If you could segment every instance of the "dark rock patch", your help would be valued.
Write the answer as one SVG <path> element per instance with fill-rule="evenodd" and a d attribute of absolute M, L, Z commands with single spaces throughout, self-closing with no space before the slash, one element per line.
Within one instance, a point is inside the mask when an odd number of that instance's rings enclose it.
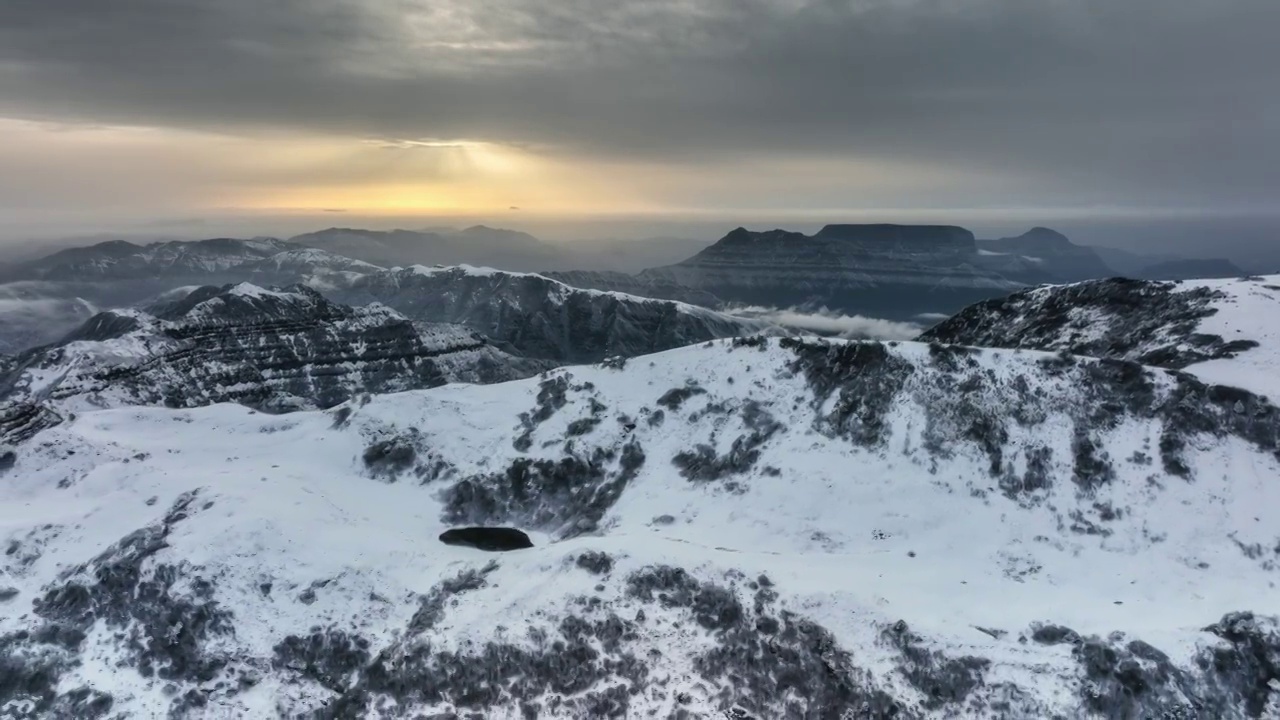
<path fill-rule="evenodd" d="M 963 704 L 975 690 L 984 684 L 984 676 L 991 663 L 988 659 L 969 656 L 952 658 L 939 651 L 926 648 L 921 637 L 911 632 L 904 621 L 900 621 L 882 631 L 881 637 L 885 642 L 899 651 L 902 659 L 898 669 L 911 685 L 925 696 L 924 706 L 931 710 Z"/>
<path fill-rule="evenodd" d="M 593 530 L 637 474 L 646 457 L 637 439 L 633 437 L 617 452 L 596 447 L 586 458 L 572 453 L 558 460 L 518 458 L 504 472 L 470 477 L 457 482 L 444 492 L 446 522 L 483 524 L 508 523 L 555 532 L 562 537 L 569 537 Z"/>
<path fill-rule="evenodd" d="M 567 404 L 571 377 L 567 374 L 558 374 L 540 381 L 535 407 L 531 410 L 520 415 L 522 433 L 512 442 L 515 449 L 525 453 L 532 445 L 532 435 L 541 424 L 548 420 Z"/>
<path fill-rule="evenodd" d="M 711 445 L 698 444 L 693 451 L 682 451 L 673 458 L 673 464 L 679 468 L 682 476 L 693 482 L 710 482 L 745 473 L 751 470 L 759 460 L 761 447 L 778 432 L 784 428 L 757 401 L 749 400 L 743 404 L 740 413 L 744 424 L 749 432 L 735 439 L 729 451 L 721 456 Z"/>
<path fill-rule="evenodd" d="M 468 569 L 451 578 L 442 581 L 421 598 L 419 607 L 409 622 L 408 632 L 417 635 L 432 629 L 443 619 L 447 605 L 452 602 L 456 602 L 456 597 L 464 593 L 480 589 L 487 584 L 487 576 L 499 568 L 497 561 L 492 561 L 479 569 Z"/>
<path fill-rule="evenodd" d="M 1032 640 L 1038 643 L 1048 645 L 1068 644 L 1075 645 L 1081 643 L 1081 636 L 1073 630 L 1064 626 L 1051 624 L 1040 624 L 1033 626 Z"/>
<path fill-rule="evenodd" d="M 496 527 L 466 527 L 447 530 L 439 536 L 441 542 L 449 545 L 464 546 L 492 552 L 508 551 L 533 547 L 533 543 L 525 533 L 514 528 Z"/>
<path fill-rule="evenodd" d="M 599 551 L 587 551 L 582 553 L 577 557 L 575 562 L 576 566 L 593 574 L 600 575 L 605 575 L 612 571 L 614 564 L 613 558 L 606 553 Z"/>
<path fill-rule="evenodd" d="M 382 477 L 394 480 L 400 474 L 410 469 L 417 459 L 417 439 L 412 436 L 399 436 L 374 442 L 363 452 L 362 459 L 365 466 L 375 477 Z"/>
<path fill-rule="evenodd" d="M 725 687 L 716 697 L 721 712 L 733 712 L 735 707 L 757 717 L 840 718 L 846 715 L 880 718 L 910 718 L 915 716 L 907 707 L 870 684 L 868 674 L 855 667 L 848 652 L 841 649 L 826 629 L 775 606 L 777 594 L 758 582 L 754 607 L 743 606 L 734 590 L 695 579 L 681 568 L 653 565 L 627 577 L 628 595 L 638 600 L 688 612 L 696 624 L 715 635 L 715 647 L 695 658 L 695 670 L 713 687 Z"/>
<path fill-rule="evenodd" d="M 706 394 L 706 390 L 692 383 L 690 383 L 683 387 L 672 388 L 659 397 L 655 404 L 672 411 L 677 411 L 682 407 L 683 403 L 694 396 Z"/>
<path fill-rule="evenodd" d="M 832 395 L 838 395 L 832 411 L 816 417 L 815 424 L 829 434 L 845 438 L 857 445 L 867 447 L 881 445 L 887 440 L 888 430 L 885 419 L 897 395 L 905 386 L 914 369 L 909 363 L 893 354 L 881 343 L 865 342 L 835 344 L 787 338 L 779 340 L 779 346 L 795 354 L 789 370 L 805 375 L 813 395 L 812 406 L 816 411 L 823 407 Z"/>
<path fill-rule="evenodd" d="M 94 559 L 66 571 L 32 605 L 39 623 L 34 630 L 0 638 L 0 707 L 7 697 L 28 700 L 37 709 L 29 717 L 104 717 L 113 707 L 112 697 L 87 686 L 58 695 L 53 691 L 59 677 L 74 664 L 87 633 L 99 623 L 114 631 L 124 658 L 120 668 L 130 668 L 145 677 L 192 685 L 213 681 L 227 665 L 230 659 L 206 645 L 210 638 L 230 634 L 232 616 L 213 599 L 213 584 L 199 575 L 195 568 L 155 561 L 158 553 L 168 546 L 167 538 L 173 527 L 192 512 L 198 492 L 182 494 L 159 523 L 131 533 Z"/>
<path fill-rule="evenodd" d="M 626 650 L 624 644 L 636 640 L 636 625 L 608 612 L 591 617 L 565 616 L 552 632 L 534 630 L 535 647 L 490 642 L 470 653 L 435 650 L 429 640 L 410 634 L 411 640 L 398 642 L 378 654 L 343 693 L 318 714 L 323 718 L 363 717 L 368 706 L 386 698 L 402 705 L 446 702 L 468 712 L 454 717 L 481 717 L 500 708 L 520 709 L 524 717 L 536 717 L 543 711 L 579 717 L 628 718 L 632 695 L 644 687 L 650 672 L 647 664 Z"/>
<path fill-rule="evenodd" d="M 1073 658 L 1078 662 L 1081 684 L 1079 690 L 1080 710 L 1093 716 L 1119 720 L 1127 718 L 1167 718 L 1178 720 L 1205 718 L 1264 718 L 1280 704 L 1280 693 L 1272 688 L 1280 679 L 1280 635 L 1274 620 L 1261 620 L 1250 613 L 1232 613 L 1204 629 L 1222 641 L 1199 649 L 1190 667 L 1178 668 L 1164 652 L 1141 640 L 1125 640 L 1123 633 L 1114 633 L 1108 638 L 1084 637 L 1064 626 L 1046 624 L 1033 626 L 1032 640 L 1045 645 L 1070 644 Z"/>
<path fill-rule="evenodd" d="M 354 673 L 368 663 L 370 656 L 368 639 L 351 635 L 343 631 L 330 628 L 316 631 L 306 636 L 289 635 L 275 646 L 272 664 L 276 669 L 296 673 L 334 692 L 344 692 Z"/>

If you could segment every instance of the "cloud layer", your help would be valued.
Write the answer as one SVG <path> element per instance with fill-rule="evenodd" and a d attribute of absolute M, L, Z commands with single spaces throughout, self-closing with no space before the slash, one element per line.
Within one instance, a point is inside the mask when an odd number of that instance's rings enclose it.
<path fill-rule="evenodd" d="M 661 0 L 641 3 L 616 0 L 143 0 L 6 0 L 0 4 L 0 116 L 76 122 L 126 124 L 233 134 L 279 133 L 415 141 L 499 143 L 593 167 L 599 175 L 618 162 L 632 172 L 707 173 L 709 180 L 687 202 L 706 207 L 779 196 L 787 206 L 848 207 L 891 201 L 906 206 L 1129 204 L 1220 206 L 1272 204 L 1280 181 L 1280 105 L 1273 72 L 1280 64 L 1280 3 L 1269 0 Z M 804 192 L 788 190 L 796 178 L 827 178 Z"/>
<path fill-rule="evenodd" d="M 757 306 L 748 306 L 728 311 L 729 313 L 740 317 L 763 320 L 801 333 L 848 339 L 897 340 L 912 340 L 925 329 L 923 325 L 855 315 L 848 315 L 824 309 L 809 311 L 792 308 L 782 309 Z"/>

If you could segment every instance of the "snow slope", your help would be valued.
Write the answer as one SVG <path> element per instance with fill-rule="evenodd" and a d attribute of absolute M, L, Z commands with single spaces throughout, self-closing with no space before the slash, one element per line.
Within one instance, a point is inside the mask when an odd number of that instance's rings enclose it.
<path fill-rule="evenodd" d="M 0 488 L 0 630 L 0 712 L 16 717 L 135 715 L 207 717 L 662 717 L 807 718 L 1080 717 L 1259 718 L 1279 710 L 1277 621 L 1247 611 L 1275 612 L 1280 544 L 1280 410 L 1255 395 L 1128 363 L 917 344 L 843 343 L 750 337 L 497 385 L 454 385 L 354 401 L 329 411 L 270 416 L 230 404 L 188 410 L 126 408 L 85 413 L 16 447 Z M 441 530 L 464 524 L 513 525 L 530 532 L 536 548 L 497 555 L 439 543 Z"/>
<path fill-rule="evenodd" d="M 1182 369 L 1208 382 L 1240 387 L 1280 399 L 1280 325 L 1273 320 L 1280 316 L 1280 275 L 1231 279 L 1167 282 L 1115 279 L 1042 287 L 971 306 L 921 335 L 922 340 L 979 346 L 1038 349 L 1136 361 L 1155 366 Z"/>

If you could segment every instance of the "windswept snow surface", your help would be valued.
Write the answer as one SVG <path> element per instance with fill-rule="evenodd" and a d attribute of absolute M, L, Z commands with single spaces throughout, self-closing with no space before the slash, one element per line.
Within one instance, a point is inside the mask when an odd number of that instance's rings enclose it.
<path fill-rule="evenodd" d="M 1273 619 L 1236 613 L 1280 608 L 1280 464 L 1276 456 L 1280 411 L 1256 396 L 1141 367 L 1025 351 L 974 351 L 940 346 L 755 338 L 713 343 L 499 385 L 456 385 L 356 400 L 332 410 L 271 416 L 230 404 L 187 410 L 132 408 L 87 412 L 18 446 L 0 488 L 0 581 L 0 665 L 25 683 L 0 684 L 0 715 L 267 717 L 618 717 L 886 718 L 947 717 L 1262 717 L 1280 704 L 1273 685 L 1280 645 Z M 443 529 L 470 524 L 517 526 L 533 537 L 533 549 L 494 555 L 439 543 Z"/>

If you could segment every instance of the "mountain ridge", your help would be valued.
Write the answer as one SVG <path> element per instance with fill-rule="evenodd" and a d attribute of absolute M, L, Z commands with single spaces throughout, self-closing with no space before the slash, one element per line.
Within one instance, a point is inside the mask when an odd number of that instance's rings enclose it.
<path fill-rule="evenodd" d="M 0 559 L 11 598 L 0 606 L 0 656 L 18 679 L 0 699 L 29 713 L 238 715 L 309 714 L 327 718 L 476 712 L 491 717 L 842 717 L 1264 717 L 1280 705 L 1271 661 L 1280 651 L 1277 621 L 1251 611 L 1275 606 L 1280 410 L 1261 397 L 1127 362 L 926 344 L 746 338 L 672 350 L 638 362 L 566 369 L 500 386 L 450 386 L 354 401 L 328 411 L 272 417 L 227 404 L 195 409 L 129 408 L 87 413 L 18 447 L 0 490 L 11 551 Z M 497 555 L 436 542 L 441 530 L 472 523 L 520 525 L 535 547 Z"/>

